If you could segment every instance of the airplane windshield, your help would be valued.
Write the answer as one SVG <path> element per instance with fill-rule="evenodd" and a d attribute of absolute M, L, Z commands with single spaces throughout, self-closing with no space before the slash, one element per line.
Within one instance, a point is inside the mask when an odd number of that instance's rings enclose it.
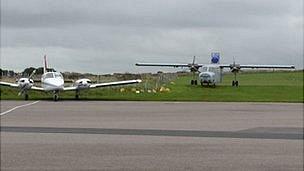
<path fill-rule="evenodd" d="M 208 67 L 202 67 L 202 72 L 207 72 L 208 71 Z"/>
<path fill-rule="evenodd" d="M 217 72 L 219 70 L 217 68 L 211 67 L 209 69 L 210 72 Z"/>
<path fill-rule="evenodd" d="M 62 74 L 58 73 L 55 73 L 55 78 L 63 78 Z"/>
<path fill-rule="evenodd" d="M 45 76 L 45 78 L 54 78 L 54 77 L 53 73 L 47 73 Z"/>

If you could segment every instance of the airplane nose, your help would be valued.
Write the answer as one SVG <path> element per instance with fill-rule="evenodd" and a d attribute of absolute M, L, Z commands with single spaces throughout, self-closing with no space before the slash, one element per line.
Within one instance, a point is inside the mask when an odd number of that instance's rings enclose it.
<path fill-rule="evenodd" d="M 63 88 L 64 86 L 64 84 L 62 80 L 58 80 L 56 81 L 52 84 L 56 87 Z"/>
<path fill-rule="evenodd" d="M 56 83 L 55 85 L 58 87 L 62 87 L 64 85 L 61 83 Z"/>

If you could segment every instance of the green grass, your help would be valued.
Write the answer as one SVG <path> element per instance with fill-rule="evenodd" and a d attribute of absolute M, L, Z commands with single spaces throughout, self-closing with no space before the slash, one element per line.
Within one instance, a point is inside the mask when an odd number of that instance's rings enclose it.
<path fill-rule="evenodd" d="M 228 74 L 224 76 L 223 83 L 219 85 L 215 88 L 211 88 L 198 86 L 191 86 L 190 84 L 191 76 L 186 76 L 180 77 L 174 81 L 174 84 L 163 85 L 171 90 L 168 92 L 164 92 L 150 93 L 146 92 L 138 94 L 131 91 L 134 86 L 127 87 L 125 92 L 120 92 L 120 88 L 109 88 L 97 89 L 81 92 L 81 100 L 129 100 L 152 101 L 221 101 L 230 102 L 234 101 L 258 102 L 298 102 L 303 103 L 303 71 L 298 71 L 296 72 L 274 72 L 252 73 L 244 73 L 238 74 L 238 79 L 240 83 L 240 87 L 231 87 L 231 81 L 233 78 L 233 74 Z M 18 90 L 6 87 L 1 87 L 1 99 L 24 99 L 17 96 Z M 35 99 L 52 100 L 52 95 L 47 93 L 31 91 L 30 94 L 30 99 L 37 100 Z M 74 99 L 75 92 L 65 92 L 60 94 L 61 99 L 66 100 L 70 100 Z M 134 87 L 138 89 L 143 89 L 143 84 Z"/>

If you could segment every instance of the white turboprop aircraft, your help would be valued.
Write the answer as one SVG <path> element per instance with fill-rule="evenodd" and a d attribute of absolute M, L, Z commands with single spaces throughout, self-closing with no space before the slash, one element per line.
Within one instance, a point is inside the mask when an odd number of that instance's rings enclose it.
<path fill-rule="evenodd" d="M 199 64 L 195 63 L 195 57 L 194 55 L 193 62 L 188 64 L 174 63 L 137 63 L 134 65 L 139 66 L 151 66 L 172 67 L 188 67 L 193 74 L 193 78 L 191 81 L 191 85 L 197 85 L 199 81 L 202 86 L 205 85 L 216 87 L 214 86 L 222 81 L 222 73 L 224 68 L 229 68 L 230 70 L 234 75 L 234 79 L 232 82 L 232 86 L 238 86 L 240 82 L 236 79 L 236 75 L 241 69 L 242 68 L 250 68 L 255 69 L 253 68 L 274 69 L 293 69 L 296 67 L 293 65 L 246 65 L 236 64 L 234 61 L 233 64 L 219 64 L 219 61 L 220 57 L 219 53 L 212 53 L 211 56 L 211 64 Z M 198 79 L 197 81 L 195 74 L 199 72 Z M 199 70 L 202 66 L 202 71 L 200 72 Z"/>
<path fill-rule="evenodd" d="M 87 79 L 80 79 L 75 82 L 73 86 L 69 87 L 64 87 L 64 79 L 61 73 L 59 72 L 48 72 L 47 69 L 46 56 L 44 56 L 44 72 L 41 78 L 41 87 L 34 86 L 34 81 L 31 79 L 35 72 L 35 69 L 33 72 L 30 76 L 29 78 L 20 78 L 17 82 L 16 84 L 12 83 L 4 82 L 0 82 L 0 85 L 13 87 L 18 89 L 19 87 L 20 91 L 18 95 L 24 95 L 26 101 L 29 97 L 28 92 L 29 90 L 33 90 L 49 92 L 53 92 L 53 97 L 54 101 L 57 101 L 59 97 L 59 92 L 64 91 L 75 91 L 76 93 L 75 98 L 78 99 L 79 97 L 79 92 L 80 90 L 112 86 L 118 86 L 123 85 L 140 83 L 142 81 L 140 80 L 130 80 L 122 81 L 110 82 L 104 83 L 92 84 L 91 80 Z"/>

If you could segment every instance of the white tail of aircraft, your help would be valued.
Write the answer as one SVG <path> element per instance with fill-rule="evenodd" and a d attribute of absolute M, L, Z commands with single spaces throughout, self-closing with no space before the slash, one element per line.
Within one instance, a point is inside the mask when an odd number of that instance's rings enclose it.
<path fill-rule="evenodd" d="M 44 55 L 44 63 L 43 67 L 44 65 L 44 70 L 43 70 L 45 74 L 47 71 L 47 62 L 46 55 Z"/>

